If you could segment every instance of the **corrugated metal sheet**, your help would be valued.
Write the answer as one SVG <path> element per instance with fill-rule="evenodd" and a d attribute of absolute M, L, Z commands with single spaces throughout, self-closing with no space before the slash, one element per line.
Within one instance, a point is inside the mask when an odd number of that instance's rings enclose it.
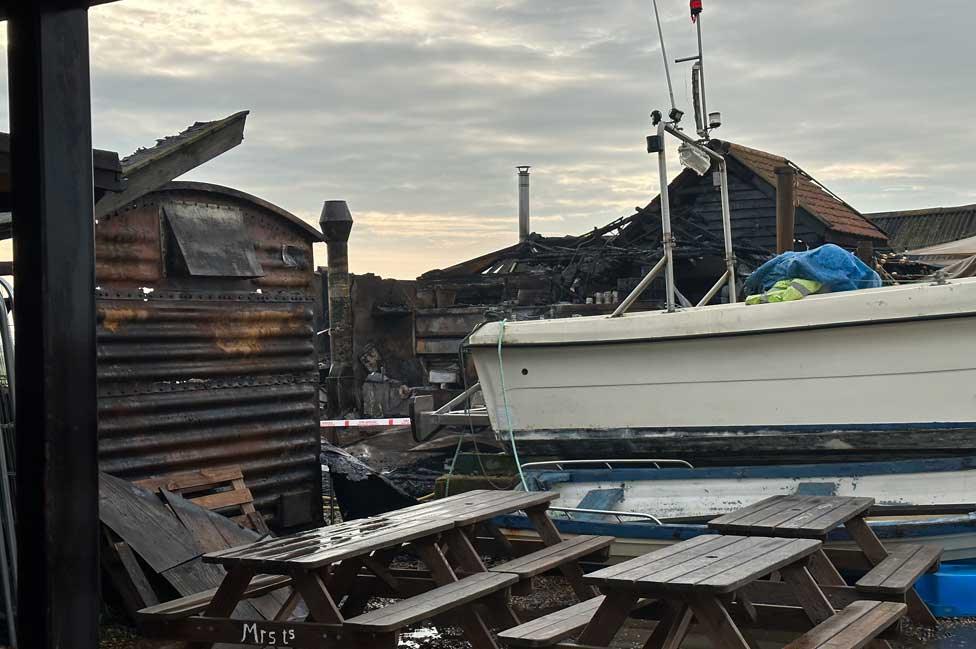
<path fill-rule="evenodd" d="M 976 204 L 956 207 L 943 207 L 917 210 L 874 213 L 867 215 L 870 219 L 889 234 L 891 247 L 898 251 L 908 250 L 936 245 L 969 237 L 976 235 Z"/>
<path fill-rule="evenodd" d="M 131 480 L 226 465 L 240 465 L 258 506 L 272 526 L 312 524 L 321 521 L 318 407 L 318 373 L 314 342 L 311 245 L 316 238 L 296 217 L 246 194 L 206 184 L 175 183 L 99 220 L 96 227 L 100 467 L 111 474 Z M 167 259 L 167 251 L 174 243 L 162 216 L 167 205 L 189 203 L 241 211 L 248 240 L 266 274 L 262 277 L 192 277 L 178 272 Z M 278 518 L 283 497 L 306 514 L 285 522 Z"/>

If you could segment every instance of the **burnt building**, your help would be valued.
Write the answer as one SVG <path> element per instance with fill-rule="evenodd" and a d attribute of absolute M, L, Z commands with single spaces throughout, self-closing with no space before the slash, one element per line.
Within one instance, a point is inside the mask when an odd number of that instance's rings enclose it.
<path fill-rule="evenodd" d="M 458 343 L 485 318 L 502 317 L 513 319 L 567 317 L 611 312 L 662 255 L 660 200 L 656 198 L 630 215 L 579 236 L 549 237 L 531 234 L 513 245 L 449 267 L 422 274 L 417 283 L 416 348 L 432 382 L 459 382 Z M 871 221 L 787 158 L 728 142 L 713 140 L 709 145 L 725 155 L 728 164 L 732 229 L 739 280 L 777 253 L 777 170 L 792 175 L 795 216 L 792 240 L 796 250 L 811 249 L 827 243 L 837 244 L 870 260 L 875 248 L 887 245 L 887 235 Z M 711 172 L 700 175 L 686 168 L 669 185 L 672 226 L 676 243 L 675 258 L 677 286 L 685 303 L 697 303 L 725 269 L 721 201 L 717 178 Z M 649 287 L 633 309 L 660 308 L 663 301 L 663 276 Z M 722 293 L 714 301 L 728 300 Z"/>
<path fill-rule="evenodd" d="M 240 465 L 260 511 L 277 527 L 289 527 L 321 521 L 318 407 L 318 376 L 314 342 L 313 244 L 322 240 L 322 233 L 291 213 L 258 198 L 230 188 L 203 183 L 171 182 L 99 217 L 95 227 L 99 442 L 100 469 L 130 480 L 226 465 Z"/>

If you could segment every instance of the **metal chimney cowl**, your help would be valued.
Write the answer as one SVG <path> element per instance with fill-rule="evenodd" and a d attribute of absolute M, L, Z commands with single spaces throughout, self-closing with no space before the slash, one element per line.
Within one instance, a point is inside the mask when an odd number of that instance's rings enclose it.
<path fill-rule="evenodd" d="M 353 225 L 353 220 L 346 201 L 338 200 L 328 200 L 324 202 L 319 222 L 327 243 L 338 242 L 347 242 Z"/>

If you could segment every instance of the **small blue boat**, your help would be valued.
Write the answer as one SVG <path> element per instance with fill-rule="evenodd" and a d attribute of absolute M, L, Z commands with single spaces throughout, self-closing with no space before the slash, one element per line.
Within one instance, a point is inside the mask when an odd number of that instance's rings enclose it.
<path fill-rule="evenodd" d="M 563 535 L 606 535 L 617 537 L 610 551 L 610 562 L 623 561 L 708 532 L 707 520 L 749 505 L 767 497 L 782 494 L 860 496 L 874 497 L 878 505 L 870 511 L 869 525 L 888 548 L 903 543 L 930 543 L 944 548 L 943 568 L 919 581 L 919 591 L 940 617 L 976 615 L 976 503 L 976 456 L 955 458 L 837 464 L 694 468 L 684 462 L 671 460 L 581 461 L 532 463 L 523 466 L 529 489 L 559 492 L 551 508 L 553 520 Z M 508 537 L 531 538 L 536 534 L 523 516 L 506 516 L 497 521 Z M 852 548 L 856 546 L 842 527 L 828 537 L 828 547 Z"/>
<path fill-rule="evenodd" d="M 554 523 L 566 534 L 612 535 L 619 539 L 611 549 L 611 559 L 622 560 L 707 532 L 706 520 L 742 508 L 770 496 L 795 494 L 808 495 L 871 496 L 877 500 L 868 523 L 886 543 L 932 543 L 944 547 L 946 561 L 976 558 L 976 456 L 954 458 L 826 464 L 694 468 L 683 462 L 671 460 L 607 460 L 531 463 L 523 466 L 529 489 L 559 492 L 560 496 L 552 506 Z M 523 519 L 514 515 L 501 522 L 515 535 L 528 526 Z M 835 546 L 854 545 L 841 529 L 828 540 Z"/>

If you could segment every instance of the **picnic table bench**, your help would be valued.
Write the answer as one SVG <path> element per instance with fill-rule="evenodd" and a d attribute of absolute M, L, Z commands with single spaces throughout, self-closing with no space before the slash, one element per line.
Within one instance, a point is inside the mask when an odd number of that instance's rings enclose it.
<path fill-rule="evenodd" d="M 874 498 L 860 497 L 813 496 L 787 495 L 771 497 L 739 510 L 712 520 L 708 527 L 721 533 L 824 540 L 833 531 L 843 526 L 857 545 L 870 570 L 852 587 L 865 598 L 896 599 L 907 604 L 910 618 L 918 623 L 933 626 L 937 625 L 937 620 L 913 587 L 922 575 L 938 567 L 942 554 L 942 548 L 930 545 L 904 544 L 888 551 L 864 519 L 868 511 L 875 503 Z M 825 553 L 821 550 L 812 559 L 811 570 L 821 585 L 844 588 L 847 583 Z"/>
<path fill-rule="evenodd" d="M 489 620 L 511 628 L 520 622 L 508 604 L 509 588 L 549 569 L 560 569 L 583 599 L 596 593 L 584 580 L 577 559 L 609 546 L 611 537 L 577 537 L 564 542 L 545 512 L 556 494 L 542 493 L 476 491 L 418 505 L 379 516 L 347 522 L 205 555 L 204 561 L 221 565 L 227 572 L 218 589 L 143 609 L 139 614 L 143 630 L 150 635 L 189 641 L 201 647 L 223 643 L 330 649 L 336 647 L 395 648 L 398 631 L 414 623 L 448 613 L 476 649 L 494 649 L 496 645 L 488 629 Z M 476 526 L 517 511 L 525 511 L 546 547 L 489 571 L 472 545 Z M 284 587 L 291 591 L 273 620 L 241 620 L 232 615 L 240 602 Z M 426 570 L 396 570 L 389 565 L 404 550 L 418 556 Z M 370 612 L 363 612 L 370 597 L 376 593 L 401 600 Z M 290 619 L 301 602 L 309 612 L 305 620 Z M 488 619 L 480 605 L 491 603 Z"/>
<path fill-rule="evenodd" d="M 726 649 L 748 649 L 753 645 L 742 627 L 764 622 L 761 618 L 779 615 L 779 608 L 752 603 L 744 589 L 777 572 L 792 591 L 807 619 L 807 633 L 789 645 L 789 649 L 828 647 L 832 649 L 860 649 L 897 623 L 907 609 L 904 603 L 856 601 L 837 612 L 808 571 L 811 557 L 821 551 L 822 543 L 813 539 L 704 535 L 587 575 L 586 581 L 599 587 L 604 595 L 500 633 L 499 638 L 510 646 L 525 647 L 557 646 L 569 648 L 608 646 L 633 610 L 654 599 L 664 602 L 667 609 L 645 645 L 645 649 L 678 649 L 694 620 L 702 627 L 714 645 Z M 581 630 L 578 640 L 566 641 Z"/>

